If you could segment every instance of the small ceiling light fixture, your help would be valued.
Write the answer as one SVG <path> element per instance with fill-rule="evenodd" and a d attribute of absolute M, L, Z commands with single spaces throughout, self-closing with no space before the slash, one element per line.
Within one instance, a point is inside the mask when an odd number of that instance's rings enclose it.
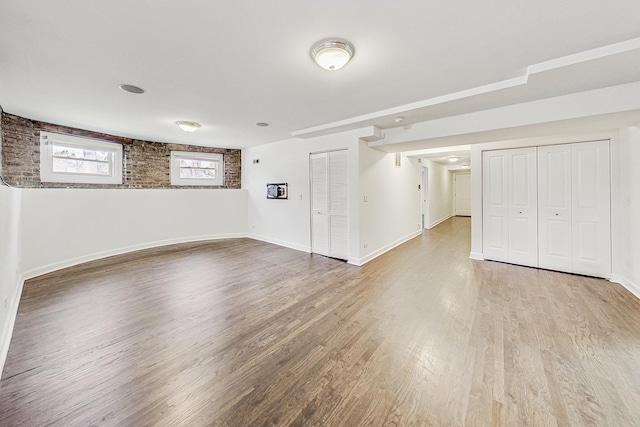
<path fill-rule="evenodd" d="M 454 163 L 460 160 L 460 158 L 458 157 L 449 157 L 448 160 L 449 162 Z"/>
<path fill-rule="evenodd" d="M 461 165 L 461 168 L 464 169 L 468 169 L 469 167 L 469 165 Z"/>
<path fill-rule="evenodd" d="M 261 127 L 268 127 L 269 125 L 269 123 L 263 122 L 260 122 L 256 123 L 256 126 Z"/>
<path fill-rule="evenodd" d="M 133 94 L 144 94 L 146 91 L 142 88 L 134 85 L 126 84 L 121 84 L 120 83 L 119 88 L 124 91 Z"/>
<path fill-rule="evenodd" d="M 399 116 L 394 118 L 395 123 L 402 123 L 405 119 L 405 117 L 403 116 Z"/>
<path fill-rule="evenodd" d="M 355 50 L 352 44 L 345 40 L 337 39 L 326 39 L 318 42 L 313 46 L 310 52 L 311 56 L 316 63 L 323 68 L 330 71 L 338 70 L 348 63 L 355 53 Z"/>
<path fill-rule="evenodd" d="M 180 128 L 181 129 L 186 132 L 194 132 L 200 128 L 202 126 L 198 123 L 189 121 L 177 121 L 176 123 Z"/>

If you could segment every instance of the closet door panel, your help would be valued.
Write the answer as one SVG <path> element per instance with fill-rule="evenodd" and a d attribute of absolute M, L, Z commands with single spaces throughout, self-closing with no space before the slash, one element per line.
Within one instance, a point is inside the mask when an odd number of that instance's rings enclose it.
<path fill-rule="evenodd" d="M 488 151 L 483 153 L 483 258 L 498 261 L 508 261 L 508 248 L 509 208 L 508 203 L 509 197 L 507 183 L 508 156 L 503 151 Z"/>
<path fill-rule="evenodd" d="M 329 240 L 329 256 L 342 259 L 348 259 L 349 245 L 349 237 L 348 216 L 349 212 L 348 195 L 348 151 L 343 150 L 328 153 L 329 167 L 329 225 L 330 229 Z"/>
<path fill-rule="evenodd" d="M 311 229 L 312 233 L 311 238 L 312 252 L 327 256 L 329 255 L 329 237 L 328 192 L 328 184 L 327 157 L 326 153 L 320 153 L 310 155 L 311 183 Z"/>
<path fill-rule="evenodd" d="M 573 269 L 574 273 L 603 277 L 611 277 L 610 226 L 610 184 L 609 141 L 598 141 L 584 143 L 572 144 L 571 148 L 572 162 L 572 192 L 573 196 L 572 205 L 573 214 L 572 218 L 573 236 Z"/>
<path fill-rule="evenodd" d="M 539 229 L 539 266 L 543 268 L 568 272 L 572 272 L 572 226 L 571 149 L 570 145 L 538 147 L 538 207 Z"/>
<path fill-rule="evenodd" d="M 536 148 L 527 148 L 525 149 L 509 150 L 508 184 L 509 188 L 509 262 L 517 264 L 536 267 L 538 263 L 537 228 L 537 196 L 536 163 Z"/>

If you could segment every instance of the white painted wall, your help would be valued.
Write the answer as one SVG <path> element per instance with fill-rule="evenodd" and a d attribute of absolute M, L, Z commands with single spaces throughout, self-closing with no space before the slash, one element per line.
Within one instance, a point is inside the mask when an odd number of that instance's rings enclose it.
<path fill-rule="evenodd" d="M 350 220 L 349 263 L 360 265 L 414 236 L 419 235 L 420 211 L 418 185 L 420 181 L 419 168 L 416 161 L 403 156 L 401 168 L 395 168 L 395 154 L 390 155 L 368 147 L 360 138 L 371 129 L 362 129 L 302 140 L 295 138 L 243 150 L 242 178 L 243 186 L 248 192 L 248 223 L 250 237 L 308 252 L 311 250 L 309 183 L 309 153 L 345 149 L 349 151 L 349 214 Z M 266 184 L 284 182 L 289 183 L 289 200 L 266 200 Z M 370 201 L 364 203 L 364 193 Z M 253 159 L 260 159 L 258 164 L 253 163 Z M 369 247 L 364 248 L 365 241 Z"/>
<path fill-rule="evenodd" d="M 21 190 L 0 186 L 0 372 L 5 361 L 10 341 L 22 287 L 20 255 Z"/>
<path fill-rule="evenodd" d="M 138 249 L 186 241 L 245 236 L 247 229 L 247 193 L 242 190 L 222 190 L 184 189 L 180 190 L 160 189 L 22 189 L 22 268 L 26 278 L 90 260 Z"/>
<path fill-rule="evenodd" d="M 250 237 L 307 252 L 311 251 L 310 209 L 309 153 L 343 149 L 349 150 L 349 226 L 350 230 L 349 247 L 349 262 L 356 263 L 360 256 L 359 249 L 359 203 L 358 188 L 359 178 L 358 155 L 358 142 L 361 130 L 347 132 L 303 140 L 295 138 L 242 150 L 242 186 L 248 193 L 248 231 Z M 266 199 L 266 183 L 288 183 L 289 198 L 285 200 Z M 254 164 L 253 159 L 259 159 L 259 163 Z"/>
<path fill-rule="evenodd" d="M 612 234 L 614 242 L 618 242 L 614 248 L 612 263 L 613 280 L 623 284 L 636 295 L 640 298 L 640 166 L 640 127 L 628 127 L 620 130 L 619 142 L 612 147 Z"/>
<path fill-rule="evenodd" d="M 427 167 L 428 171 L 427 189 L 428 193 L 428 220 L 425 228 L 430 229 L 449 218 L 453 215 L 453 175 L 445 166 L 427 159 L 422 159 L 422 166 Z"/>
<path fill-rule="evenodd" d="M 421 175 L 420 165 L 416 158 L 409 158 L 402 153 L 400 167 L 395 167 L 395 153 L 388 154 L 374 149 L 368 148 L 366 142 L 360 142 L 360 231 L 361 253 L 359 264 L 366 262 L 421 233 L 421 224 L 420 191 L 418 187 L 421 181 Z M 363 201 L 366 194 L 367 202 Z"/>
<path fill-rule="evenodd" d="M 606 130 L 599 132 L 506 141 L 473 145 L 471 147 L 472 183 L 472 241 L 470 258 L 482 260 L 482 151 L 487 150 L 559 144 L 607 139 L 611 139 L 611 157 L 612 175 L 611 179 L 612 259 L 612 280 L 621 283 L 640 297 L 640 220 L 640 170 L 637 166 L 640 162 L 640 130 L 636 126 L 622 129 Z"/>

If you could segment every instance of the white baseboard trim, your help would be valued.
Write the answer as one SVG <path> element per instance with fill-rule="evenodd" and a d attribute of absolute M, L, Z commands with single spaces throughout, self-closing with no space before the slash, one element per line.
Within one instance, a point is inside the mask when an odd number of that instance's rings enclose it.
<path fill-rule="evenodd" d="M 612 277 L 608 280 L 611 282 L 619 283 L 633 294 L 640 300 L 640 286 L 634 283 L 630 280 L 625 277 L 620 275 L 612 274 Z"/>
<path fill-rule="evenodd" d="M 311 253 L 311 247 L 309 246 L 301 245 L 264 236 L 253 234 L 249 234 L 245 236 L 247 237 L 256 240 L 265 242 L 304 252 Z"/>
<path fill-rule="evenodd" d="M 31 269 L 23 273 L 24 281 L 38 276 L 83 263 L 108 257 L 137 251 L 147 249 L 175 244 L 193 242 L 247 237 L 247 233 L 232 233 L 228 234 L 208 235 L 176 238 L 128 246 L 95 253 Z"/>
<path fill-rule="evenodd" d="M 453 217 L 454 216 L 450 214 L 437 221 L 432 223 L 425 228 L 427 229 L 431 229 L 443 222 Z"/>
<path fill-rule="evenodd" d="M 469 258 L 475 260 L 484 260 L 483 253 L 471 252 Z"/>
<path fill-rule="evenodd" d="M 364 257 L 357 259 L 350 258 L 347 262 L 352 265 L 361 266 L 381 255 L 402 244 L 422 234 L 421 230 L 411 233 L 373 252 L 369 254 Z"/>
<path fill-rule="evenodd" d="M 19 283 L 11 299 L 8 309 L 7 315 L 2 332 L 0 343 L 0 380 L 3 371 L 4 365 L 6 361 L 13 332 L 20 302 L 25 279 L 22 276 L 18 279 Z"/>

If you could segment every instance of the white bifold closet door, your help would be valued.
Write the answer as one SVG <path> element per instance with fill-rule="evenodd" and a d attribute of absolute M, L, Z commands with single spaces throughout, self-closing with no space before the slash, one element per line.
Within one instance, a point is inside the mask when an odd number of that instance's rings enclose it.
<path fill-rule="evenodd" d="M 539 167 L 538 183 L 539 189 L 539 265 L 543 268 L 600 277 L 610 277 L 611 267 L 610 223 L 610 193 L 609 140 L 551 146 L 538 147 Z"/>
<path fill-rule="evenodd" d="M 537 228 L 537 209 L 536 148 L 531 148 L 488 151 L 483 153 L 483 254 L 486 259 L 536 267 L 538 265 Z"/>
<path fill-rule="evenodd" d="M 331 257 L 348 260 L 349 236 L 348 171 L 348 150 L 310 154 L 311 192 L 311 228 L 312 252 Z"/>

